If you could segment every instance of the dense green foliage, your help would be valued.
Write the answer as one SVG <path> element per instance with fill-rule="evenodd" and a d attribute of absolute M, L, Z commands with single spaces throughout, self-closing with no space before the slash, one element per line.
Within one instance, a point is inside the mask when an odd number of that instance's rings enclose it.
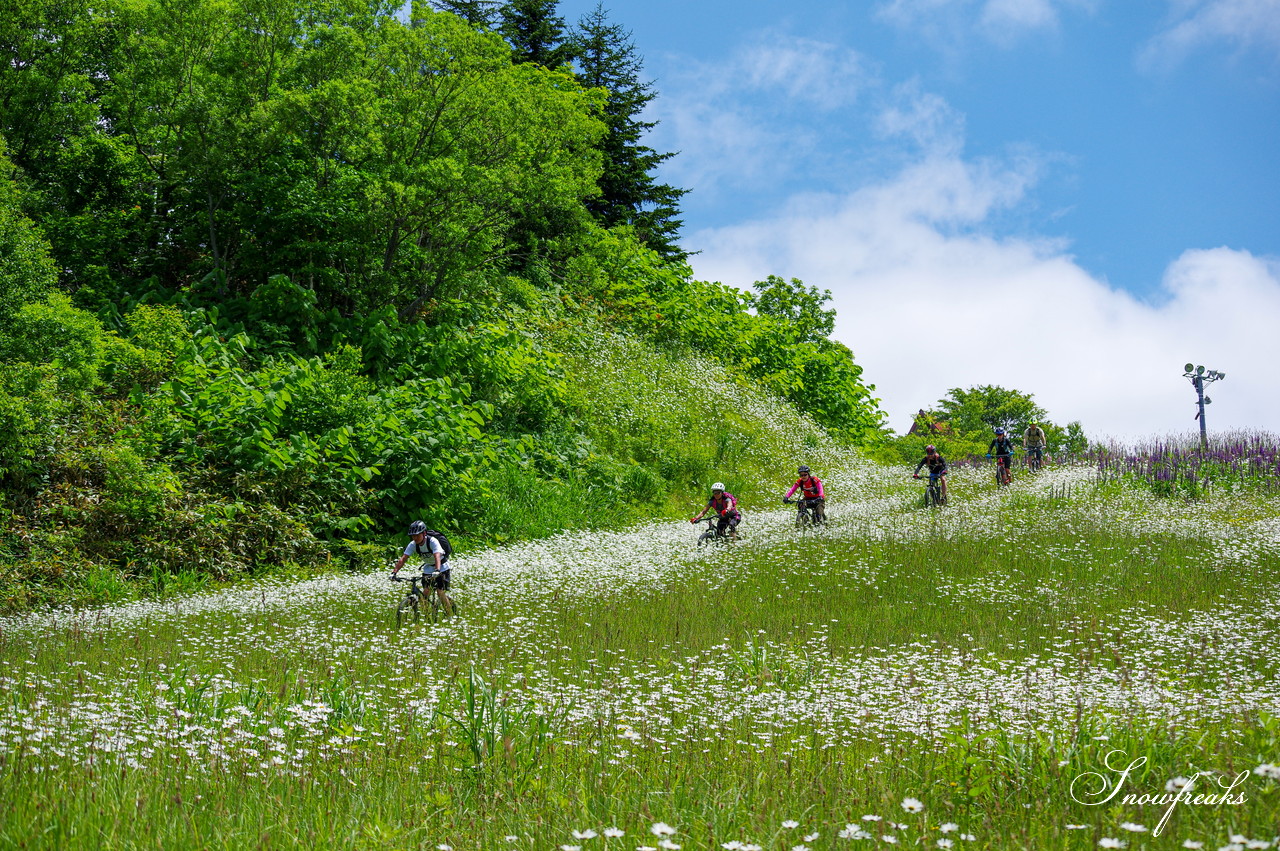
<path fill-rule="evenodd" d="M 17 308 L 44 295 L 55 285 L 58 270 L 48 254 L 48 246 L 38 228 L 22 211 L 23 193 L 14 167 L 5 155 L 2 140 L 0 140 L 0 320 L 9 319 Z"/>

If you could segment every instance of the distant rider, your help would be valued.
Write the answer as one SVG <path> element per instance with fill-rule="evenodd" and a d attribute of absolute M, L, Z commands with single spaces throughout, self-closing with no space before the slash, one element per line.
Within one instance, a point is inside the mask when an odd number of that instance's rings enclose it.
<path fill-rule="evenodd" d="M 453 617 L 453 601 L 449 595 L 451 567 L 448 563 L 448 556 L 435 536 L 428 535 L 425 523 L 419 520 L 410 525 L 408 534 L 411 539 L 400 558 L 393 567 L 392 576 L 396 575 L 410 557 L 419 553 L 423 558 L 423 574 L 432 576 L 431 585 L 447 615 Z M 434 571 L 426 569 L 430 566 L 434 567 Z"/>
<path fill-rule="evenodd" d="M 928 466 L 930 484 L 939 483 L 941 490 L 942 500 L 945 504 L 947 497 L 947 484 L 946 475 L 948 467 L 944 457 L 938 452 L 933 444 L 925 447 L 925 456 L 919 463 L 915 469 L 914 478 L 919 479 L 919 474 L 922 467 Z"/>
<path fill-rule="evenodd" d="M 810 469 L 807 465 L 801 465 L 797 472 L 800 477 L 784 496 L 784 502 L 789 502 L 791 497 L 797 490 L 801 490 L 803 503 L 814 512 L 814 523 L 825 523 L 825 493 L 823 483 L 816 477 L 811 474 Z"/>
<path fill-rule="evenodd" d="M 736 528 L 741 519 L 741 515 L 737 507 L 737 500 L 732 494 L 726 491 L 723 483 L 717 482 L 713 484 L 711 497 L 702 511 L 689 521 L 695 525 L 709 511 L 714 511 L 718 516 L 717 526 L 718 534 L 733 539 L 737 539 Z"/>
<path fill-rule="evenodd" d="M 1032 422 L 1025 431 L 1023 437 L 1023 445 L 1029 459 L 1034 458 L 1039 464 L 1043 464 L 1044 453 L 1048 442 L 1045 433 L 1037 422 Z"/>
<path fill-rule="evenodd" d="M 1015 450 L 1014 445 L 1003 427 L 995 427 L 995 437 L 989 444 L 986 457 L 991 458 L 994 453 L 998 468 L 1003 470 L 1003 480 L 1007 485 L 1011 480 L 1011 467 L 1012 457 Z"/>

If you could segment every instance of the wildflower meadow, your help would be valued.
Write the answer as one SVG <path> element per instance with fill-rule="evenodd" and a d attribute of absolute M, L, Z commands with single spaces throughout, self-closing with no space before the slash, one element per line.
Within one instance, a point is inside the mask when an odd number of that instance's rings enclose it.
<path fill-rule="evenodd" d="M 381 563 L 344 575 L 260 583 L 92 610 L 50 609 L 0 620 L 0 847 L 29 848 L 657 849 L 1056 848 L 1271 848 L 1280 840 L 1280 512 L 1271 483 L 1202 483 L 1195 492 L 1156 493 L 1143 470 L 1101 472 L 1094 461 L 1052 466 L 997 490 L 988 467 L 955 472 L 948 507 L 926 509 L 910 470 L 812 450 L 830 494 L 827 526 L 800 530 L 778 495 L 746 505 L 741 541 L 699 549 L 687 521 L 653 522 L 618 531 L 578 531 L 456 556 L 457 618 L 394 627 L 396 591 Z"/>

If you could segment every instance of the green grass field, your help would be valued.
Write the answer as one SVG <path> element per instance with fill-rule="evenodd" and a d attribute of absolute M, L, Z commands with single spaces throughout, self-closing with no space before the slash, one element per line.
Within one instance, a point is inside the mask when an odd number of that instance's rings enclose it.
<path fill-rule="evenodd" d="M 896 845 L 937 848 L 1271 848 L 1280 835 L 1280 508 L 1267 495 L 1238 489 L 1189 503 L 1094 479 L 1089 468 L 1055 467 L 997 493 L 987 471 L 957 471 L 948 508 L 928 511 L 906 469 L 849 462 L 827 474 L 830 526 L 799 532 L 779 501 L 748 504 L 740 543 L 698 551 L 688 522 L 660 522 L 616 532 L 580 532 L 456 557 L 458 619 L 393 628 L 395 590 L 378 564 L 364 574 L 264 584 L 90 611 L 47 612 L 0 621 L 0 848 L 689 849 L 830 849 Z"/>

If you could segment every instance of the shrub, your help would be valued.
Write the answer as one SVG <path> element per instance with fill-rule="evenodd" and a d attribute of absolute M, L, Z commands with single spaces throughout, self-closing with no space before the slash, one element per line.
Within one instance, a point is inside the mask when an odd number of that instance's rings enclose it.
<path fill-rule="evenodd" d="M 125 318 L 130 330 L 130 336 L 128 341 L 111 336 L 107 337 L 104 358 L 111 366 L 111 384 L 114 391 L 122 395 L 137 387 L 145 391 L 155 390 L 160 384 L 172 377 L 175 359 L 191 345 L 192 335 L 186 319 L 178 308 L 171 306 L 141 304 L 130 311 Z"/>
<path fill-rule="evenodd" d="M 64 405 L 57 393 L 53 373 L 50 368 L 21 363 L 0 364 L 0 479 L 7 477 L 21 477 L 32 472 L 40 455 L 48 448 L 53 438 L 55 418 Z"/>
<path fill-rule="evenodd" d="M 94 528 L 99 533 L 126 535 L 145 530 L 164 515 L 168 503 L 176 499 L 182 490 L 180 481 L 167 465 L 154 459 L 144 459 L 131 447 L 125 444 L 111 444 L 91 451 L 96 458 L 101 484 L 102 500 L 94 513 Z"/>
<path fill-rule="evenodd" d="M 74 307 L 66 295 L 55 292 L 42 301 L 27 304 L 18 309 L 13 317 L 8 334 L 0 342 L 0 358 L 12 361 L 25 361 L 32 364 L 48 364 L 55 366 L 59 389 L 75 392 L 88 390 L 98 382 L 98 372 L 103 360 L 107 332 L 92 314 Z"/>

